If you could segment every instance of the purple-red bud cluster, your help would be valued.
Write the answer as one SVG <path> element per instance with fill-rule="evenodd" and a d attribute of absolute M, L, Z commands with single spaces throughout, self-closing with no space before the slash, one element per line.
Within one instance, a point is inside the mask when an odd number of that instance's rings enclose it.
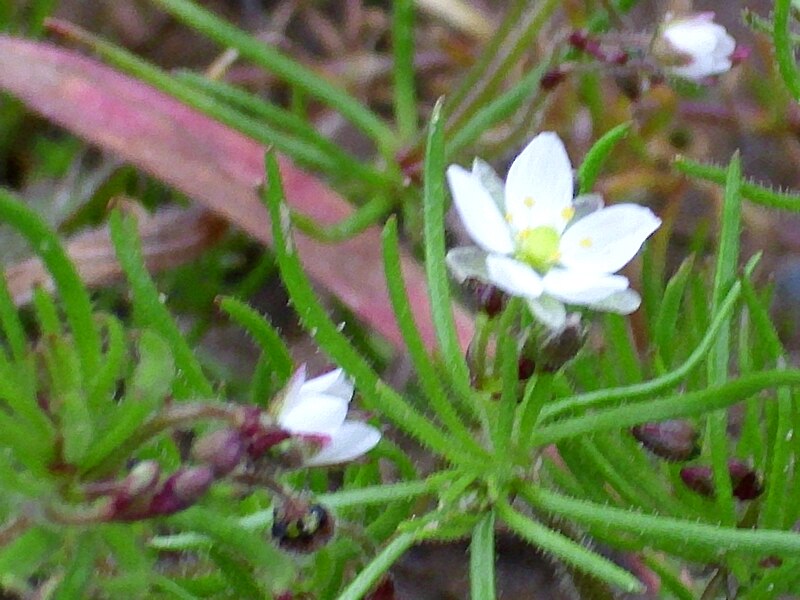
<path fill-rule="evenodd" d="M 732 487 L 733 496 L 740 500 L 751 500 L 757 498 L 763 490 L 757 474 L 750 466 L 743 462 L 735 459 L 728 461 L 728 469 Z M 708 497 L 713 497 L 715 492 L 712 467 L 701 465 L 685 467 L 680 471 L 680 476 L 685 485 L 698 494 Z"/>

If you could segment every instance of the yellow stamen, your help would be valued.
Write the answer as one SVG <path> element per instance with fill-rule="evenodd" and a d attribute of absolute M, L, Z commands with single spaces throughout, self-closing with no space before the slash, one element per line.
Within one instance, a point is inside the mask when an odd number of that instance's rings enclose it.
<path fill-rule="evenodd" d="M 534 206 L 535 202 L 533 198 L 529 196 L 525 198 L 523 202 L 524 204 L 527 208 L 531 208 Z"/>
<path fill-rule="evenodd" d="M 567 207 L 562 210 L 561 214 L 562 218 L 566 221 L 570 221 L 573 217 L 575 213 L 575 209 L 572 207 Z"/>
<path fill-rule="evenodd" d="M 529 265 L 541 273 L 547 272 L 558 260 L 559 254 L 559 234 L 555 228 L 544 226 L 522 230 L 517 235 L 517 248 L 516 257 Z"/>
<path fill-rule="evenodd" d="M 584 248 L 590 248 L 593 244 L 592 238 L 586 237 L 579 242 L 579 245 Z"/>

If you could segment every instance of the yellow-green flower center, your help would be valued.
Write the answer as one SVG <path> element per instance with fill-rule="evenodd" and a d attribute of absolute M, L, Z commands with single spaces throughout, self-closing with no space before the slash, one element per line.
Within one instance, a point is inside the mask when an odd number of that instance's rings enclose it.
<path fill-rule="evenodd" d="M 559 259 L 559 244 L 560 238 L 559 234 L 553 227 L 541 226 L 536 228 L 526 229 L 517 234 L 517 248 L 516 257 L 541 273 L 547 272 Z"/>

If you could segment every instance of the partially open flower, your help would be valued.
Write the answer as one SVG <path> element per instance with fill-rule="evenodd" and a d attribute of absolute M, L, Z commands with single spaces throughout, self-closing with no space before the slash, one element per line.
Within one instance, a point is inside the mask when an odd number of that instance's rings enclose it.
<path fill-rule="evenodd" d="M 513 162 L 504 183 L 485 162 L 476 159 L 471 173 L 456 164 L 448 168 L 447 177 L 455 205 L 469 234 L 479 247 L 454 248 L 447 255 L 448 265 L 460 281 L 472 278 L 491 284 L 512 295 L 525 298 L 533 314 L 552 329 L 560 330 L 566 322 L 565 303 L 625 314 L 636 311 L 641 298 L 632 290 L 626 277 L 614 274 L 630 261 L 661 222 L 648 208 L 632 204 L 621 204 L 605 208 L 599 195 L 587 195 L 573 199 L 573 172 L 564 145 L 555 133 L 545 132 L 536 136 Z"/>
<path fill-rule="evenodd" d="M 380 441 L 381 434 L 376 428 L 361 422 L 346 420 L 349 405 L 354 390 L 353 385 L 340 368 L 308 381 L 304 365 L 294 375 L 284 391 L 277 417 L 278 425 L 294 437 L 306 442 L 314 449 L 314 453 L 303 461 L 306 466 L 329 465 L 353 460 L 373 448 Z"/>
<path fill-rule="evenodd" d="M 715 23 L 713 12 L 706 12 L 679 19 L 669 17 L 654 44 L 654 50 L 657 57 L 664 65 L 665 70 L 672 75 L 689 79 L 699 80 L 728 71 L 733 66 L 732 57 L 736 48 L 736 43 L 723 26 Z"/>

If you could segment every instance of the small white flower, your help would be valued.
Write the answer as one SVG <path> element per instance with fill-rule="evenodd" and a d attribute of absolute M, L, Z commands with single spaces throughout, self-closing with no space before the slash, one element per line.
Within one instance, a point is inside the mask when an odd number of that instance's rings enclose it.
<path fill-rule="evenodd" d="M 494 285 L 507 293 L 525 298 L 534 315 L 554 330 L 563 327 L 566 316 L 565 303 L 625 314 L 635 311 L 641 302 L 638 294 L 630 288 L 626 277 L 614 274 L 630 261 L 661 222 L 649 209 L 635 204 L 622 204 L 605 208 L 599 195 L 586 195 L 573 199 L 573 179 L 572 168 L 562 141 L 555 133 L 545 132 L 536 136 L 513 162 L 504 184 L 486 163 L 476 158 L 472 173 L 455 164 L 448 168 L 447 177 L 455 205 L 468 232 L 478 246 L 452 249 L 447 256 L 448 264 L 459 280 L 474 278 Z"/>
<path fill-rule="evenodd" d="M 668 64 L 666 70 L 673 75 L 695 80 L 699 80 L 728 71 L 732 66 L 732 56 L 736 47 L 736 43 L 733 37 L 729 35 L 724 27 L 714 22 L 714 12 L 703 12 L 686 18 L 674 19 L 669 14 L 661 32 L 661 40 L 656 42 L 656 53 Z"/>
<path fill-rule="evenodd" d="M 319 445 L 319 450 L 303 463 L 308 466 L 329 465 L 353 460 L 373 448 L 380 441 L 381 434 L 377 429 L 362 422 L 345 420 L 354 390 L 352 381 L 347 378 L 342 369 L 337 369 L 310 380 L 306 381 L 306 369 L 303 365 L 294 374 L 285 389 L 277 417 L 279 426 L 294 436 L 307 439 Z"/>

